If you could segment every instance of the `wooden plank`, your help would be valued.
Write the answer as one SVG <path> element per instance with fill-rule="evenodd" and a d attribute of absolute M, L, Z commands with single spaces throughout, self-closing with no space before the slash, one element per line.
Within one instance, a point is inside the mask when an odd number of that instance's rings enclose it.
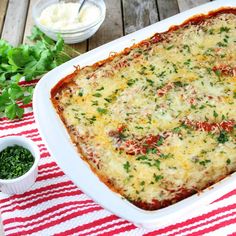
<path fill-rule="evenodd" d="M 154 23 L 158 21 L 158 14 L 157 10 L 156 1 L 154 0 L 145 1 L 141 0 L 123 0 L 123 9 L 125 34 L 128 34 L 144 27 Z"/>
<path fill-rule="evenodd" d="M 31 35 L 31 30 L 34 24 L 33 18 L 32 15 L 32 9 L 33 5 L 38 1 L 36 0 L 30 0 L 29 9 L 28 7 L 28 12 L 26 20 L 25 28 L 24 32 L 23 43 L 32 44 L 32 42 L 26 37 L 30 35 Z"/>
<path fill-rule="evenodd" d="M 121 4 L 120 0 L 105 0 L 106 8 L 106 16 L 105 20 L 100 28 L 95 35 L 90 38 L 89 41 L 89 50 L 97 47 L 103 44 L 111 41 L 122 36 L 123 36 L 122 14 L 121 9 Z"/>
<path fill-rule="evenodd" d="M 177 0 L 157 0 L 157 3 L 159 15 L 160 20 L 167 18 L 179 13 L 179 9 L 178 5 Z"/>
<path fill-rule="evenodd" d="M 13 45 L 17 45 L 21 43 L 23 38 L 25 24 L 26 16 L 28 8 L 29 0 L 21 0 L 19 3 L 19 0 L 9 0 L 5 21 L 1 37 L 9 42 Z"/>
<path fill-rule="evenodd" d="M 26 24 L 25 26 L 24 37 L 23 42 L 28 44 L 32 44 L 32 42 L 26 37 L 29 36 L 31 33 L 31 31 L 34 24 L 32 13 L 32 11 L 33 5 L 39 0 L 30 0 L 29 8 L 27 16 Z M 84 42 L 77 44 L 72 44 L 71 47 L 75 49 L 81 53 L 83 53 L 87 51 L 87 41 L 84 41 Z"/>
<path fill-rule="evenodd" d="M 8 3 L 8 0 L 1 0 L 0 3 L 0 33 L 1 33 L 5 17 Z"/>
<path fill-rule="evenodd" d="M 190 9 L 197 6 L 201 5 L 205 3 L 210 2 L 210 0 L 178 0 L 178 3 L 180 12 Z"/>

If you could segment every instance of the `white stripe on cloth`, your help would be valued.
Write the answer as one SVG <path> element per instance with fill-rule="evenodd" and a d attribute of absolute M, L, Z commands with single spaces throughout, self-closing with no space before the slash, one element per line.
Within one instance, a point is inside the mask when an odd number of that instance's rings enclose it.
<path fill-rule="evenodd" d="M 87 224 L 111 215 L 111 213 L 103 209 L 102 209 L 98 211 L 97 211 L 82 215 L 83 216 L 74 217 L 74 218 L 67 221 L 65 221 L 52 227 L 47 228 L 37 232 L 37 233 L 31 235 L 36 235 L 36 236 L 40 235 L 47 236 L 63 232 L 69 229 L 70 229 Z M 81 234 L 81 232 L 79 232 L 75 235 L 77 235 Z"/>
<path fill-rule="evenodd" d="M 199 231 L 205 229 L 206 229 L 212 226 L 216 225 L 221 222 L 222 222 L 226 221 L 224 220 L 235 219 L 236 222 L 236 214 L 233 216 L 225 217 L 225 218 L 218 220 L 214 221 L 213 223 L 209 223 L 203 226 L 197 228 L 193 230 L 188 231 L 184 233 L 181 233 L 181 235 L 186 236 L 191 235 L 191 233 L 195 233 L 194 232 L 196 233 L 199 232 L 199 235 L 201 235 L 201 233 Z"/>
<path fill-rule="evenodd" d="M 89 207 L 94 206 L 97 204 L 93 202 L 85 203 L 84 202 L 73 205 L 75 204 L 72 204 L 76 201 L 68 201 L 67 203 L 69 203 L 71 202 L 71 204 L 67 206 L 63 206 L 63 205 L 59 208 L 48 213 L 46 213 L 40 216 L 38 216 L 29 220 L 23 219 L 27 217 L 28 216 L 23 216 L 25 217 L 19 216 L 16 217 L 23 217 L 22 218 L 22 222 L 21 220 L 13 222 L 8 223 L 4 226 L 7 228 L 18 226 L 19 227 L 26 227 L 27 224 L 31 224 L 35 223 L 35 225 L 39 224 L 37 223 L 44 220 L 45 218 L 50 217 L 50 221 L 51 220 L 55 217 L 54 215 L 58 214 L 62 215 L 61 213 L 64 212 L 66 212 L 62 214 L 65 215 L 70 212 L 67 211 L 74 210 L 75 207 L 82 209 L 86 209 L 83 207 Z M 35 214 L 33 214 L 29 216 L 34 216 L 38 213 L 33 213 Z M 44 211 L 48 209 L 49 208 L 42 210 Z M 18 219 L 15 217 L 11 217 L 13 218 Z M 59 205 L 54 205 L 57 206 Z M 50 206 L 53 207 L 55 206 Z"/>
<path fill-rule="evenodd" d="M 168 233 L 158 234 L 158 236 L 164 236 L 173 234 L 173 235 L 177 236 L 191 235 L 191 232 L 196 232 L 202 229 L 209 227 L 210 225 L 214 225 L 229 218 L 229 219 L 234 217 L 224 217 L 222 220 L 217 220 L 216 218 L 235 212 L 235 218 L 236 214 L 236 209 L 234 208 L 235 209 L 228 210 L 224 212 L 220 213 L 204 219 L 205 220 L 200 220 L 190 224 L 186 224 L 185 226 L 177 227 L 179 228 L 173 230 L 169 230 Z M 216 209 L 230 205 L 236 203 L 236 196 L 234 196 L 216 203 L 215 203 L 199 209 L 185 217 L 183 217 L 172 223 L 175 224 L 183 222 L 187 220 L 201 215 L 212 211 Z M 127 232 L 117 234 L 117 236 L 127 236 L 125 235 L 134 236 L 139 236 L 152 231 L 165 228 L 166 227 L 170 226 L 170 224 L 165 225 L 167 226 L 159 227 L 155 228 L 157 229 L 147 230 L 139 228 L 132 230 L 127 234 Z M 188 228 L 193 227 L 191 226 L 195 226 L 197 227 L 193 230 L 188 230 Z M 213 223 L 209 224 L 206 222 L 216 219 Z M 206 225 L 198 227 L 198 225 L 204 223 L 206 223 Z M 183 230 L 186 229 L 186 231 L 182 233 L 179 233 L 180 230 Z M 221 234 L 221 235 L 227 235 L 225 234 Z M 235 230 L 236 232 L 236 227 Z M 212 236 L 214 235 L 213 233 Z"/>
<path fill-rule="evenodd" d="M 89 234 L 89 236 L 93 236 L 102 235 L 104 233 L 108 233 L 113 230 L 120 229 L 127 226 L 132 225 L 132 223 L 125 223 L 121 225 L 117 225 L 107 229 L 101 230 L 100 231 L 95 233 Z M 127 232 L 126 235 L 128 235 Z"/>
<path fill-rule="evenodd" d="M 4 211 L 7 210 L 11 210 L 13 207 L 18 206 L 19 208 L 23 207 L 28 204 L 33 203 L 38 200 L 42 200 L 46 197 L 49 197 L 55 195 L 54 191 L 56 190 L 56 194 L 69 193 L 74 192 L 79 190 L 75 188 L 68 190 L 67 191 L 67 186 L 63 186 L 63 187 L 56 189 L 50 190 L 52 191 L 44 192 L 42 195 L 39 191 L 39 194 L 35 194 L 35 196 L 31 196 L 27 198 L 17 199 L 12 200 L 12 204 L 11 205 L 6 207 L 3 204 L 2 208 Z"/>
<path fill-rule="evenodd" d="M 70 211 L 68 211 L 63 214 L 58 215 L 51 218 L 46 219 L 42 220 L 44 221 L 42 222 L 27 226 L 28 222 L 25 221 L 21 223 L 14 225 L 18 227 L 16 228 L 11 230 L 7 230 L 6 233 L 9 234 L 14 233 L 17 229 L 19 232 L 19 230 L 23 232 L 26 231 L 33 229 L 37 227 L 43 226 L 48 223 L 55 222 L 55 224 L 58 228 L 58 223 L 55 221 L 62 219 L 62 218 L 72 214 L 76 212 L 81 211 L 81 212 L 87 209 L 94 208 L 94 206 L 92 205 L 89 206 L 87 206 L 79 207 Z M 3 227 L 6 229 L 9 228 L 9 225 Z M 80 222 L 83 224 L 85 224 L 85 223 L 81 221 L 82 220 L 80 218 Z M 82 215 L 78 216 L 81 218 L 82 217 Z M 49 216 L 47 214 L 47 216 L 46 218 Z M 10 225 L 13 226 L 13 225 L 14 224 Z M 54 227 L 53 225 L 52 227 Z"/>
<path fill-rule="evenodd" d="M 11 135 L 15 135 L 22 132 L 29 131 L 36 129 L 37 129 L 37 127 L 35 123 L 27 125 L 24 126 L 21 126 L 16 128 L 12 128 L 1 130 L 0 131 L 0 136 Z M 26 136 L 28 135 L 24 135 L 22 136 Z M 36 133 L 34 132 L 33 132 L 34 134 Z"/>
<path fill-rule="evenodd" d="M 197 221 L 193 223 L 187 224 L 184 226 L 179 227 L 176 229 L 168 231 L 168 235 L 188 235 L 192 232 L 194 232 L 198 231 L 203 228 L 209 227 L 210 224 L 207 223 L 208 221 L 213 220 L 221 216 L 227 215 L 231 212 L 235 212 L 236 214 L 236 208 L 217 214 L 212 215 L 214 216 L 204 218 L 203 220 L 197 220 Z M 202 207 L 196 210 L 191 212 L 191 214 L 186 214 L 186 216 L 180 218 L 174 222 L 173 223 L 175 224 L 180 223 L 192 218 L 197 217 L 210 212 L 219 208 L 225 207 L 236 203 L 236 196 L 233 196 L 228 198 L 210 205 L 205 206 L 207 207 Z M 186 232 L 179 234 L 179 230 L 184 230 L 185 228 Z M 196 226 L 196 228 L 192 230 L 187 229 L 193 226 Z M 206 223 L 206 226 L 197 226 L 203 223 Z M 219 220 L 215 220 L 212 224 L 214 225 Z M 149 230 L 151 231 L 147 231 L 147 232 L 151 232 L 154 230 Z M 165 226 L 169 226 L 171 224 L 169 224 Z M 160 227 L 163 228 L 165 227 Z"/>
<path fill-rule="evenodd" d="M 231 225 L 228 225 L 217 230 L 206 234 L 203 236 L 218 236 L 229 235 L 235 233 L 236 233 L 236 220 L 235 223 Z"/>
<path fill-rule="evenodd" d="M 18 210 L 10 212 L 3 213 L 2 216 L 3 220 L 6 219 L 10 219 L 16 217 L 27 217 L 41 212 L 42 211 L 58 205 L 67 202 L 79 201 L 88 200 L 88 197 L 84 194 L 80 194 L 82 195 L 62 197 L 46 201 L 36 206 L 31 207 L 24 210 Z"/>

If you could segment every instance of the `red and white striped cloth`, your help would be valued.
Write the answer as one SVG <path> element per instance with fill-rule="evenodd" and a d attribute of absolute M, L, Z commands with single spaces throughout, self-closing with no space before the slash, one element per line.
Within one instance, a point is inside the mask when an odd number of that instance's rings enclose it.
<path fill-rule="evenodd" d="M 155 230 L 147 230 L 139 228 L 129 222 L 114 215 L 97 204 L 83 193 L 80 189 L 73 184 L 57 165 L 53 157 L 51 157 L 40 136 L 34 120 L 34 115 L 31 110 L 24 115 L 23 119 L 19 120 L 10 121 L 4 118 L 0 119 L 0 138 L 12 135 L 21 135 L 30 138 L 37 144 L 40 149 L 41 157 L 39 165 L 39 174 L 36 182 L 29 191 L 23 194 L 19 195 L 10 196 L 0 193 L 0 209 L 4 230 L 6 235 L 81 235 L 136 235 L 169 235 L 225 235 L 236 236 L 236 189 L 226 194 L 216 201 L 205 208 L 184 217 L 164 227 L 160 227 Z"/>

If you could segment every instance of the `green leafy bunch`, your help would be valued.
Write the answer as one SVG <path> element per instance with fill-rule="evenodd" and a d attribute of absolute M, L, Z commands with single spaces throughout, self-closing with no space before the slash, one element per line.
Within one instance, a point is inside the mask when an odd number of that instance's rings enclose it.
<path fill-rule="evenodd" d="M 47 72 L 72 58 L 71 54 L 78 55 L 79 53 L 70 47 L 64 44 L 64 41 L 59 34 L 56 42 L 48 37 L 36 27 L 33 27 L 31 36 L 28 38 L 36 43 L 32 45 L 24 44 L 14 47 L 4 40 L 0 40 L 0 116 L 5 116 L 10 119 L 21 118 L 25 110 L 18 104 L 29 104 L 32 100 L 33 90 L 33 86 L 22 86 L 18 83 L 22 80 L 30 81 Z"/>

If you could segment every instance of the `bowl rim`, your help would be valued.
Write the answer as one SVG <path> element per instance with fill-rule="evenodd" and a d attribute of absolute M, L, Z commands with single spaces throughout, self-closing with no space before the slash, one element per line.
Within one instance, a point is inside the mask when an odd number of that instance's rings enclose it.
<path fill-rule="evenodd" d="M 27 144 L 31 147 L 34 153 L 32 153 L 32 151 L 27 148 L 33 156 L 34 158 L 34 162 L 33 164 L 27 172 L 20 176 L 12 179 L 1 179 L 0 177 L 0 185 L 3 184 L 17 183 L 26 178 L 38 167 L 38 163 L 40 159 L 40 154 L 38 146 L 30 139 L 22 136 L 13 135 L 7 137 L 1 138 L 0 142 L 0 152 L 6 148 L 9 147 L 16 145 L 18 145 L 25 148 L 22 144 L 22 143 Z M 6 142 L 11 142 L 12 140 L 12 143 L 11 144 L 7 144 L 7 146 L 3 148 L 1 146 L 3 144 Z"/>
<path fill-rule="evenodd" d="M 104 0 L 100 0 L 100 4 L 99 2 L 98 4 L 96 0 L 93 4 L 96 4 L 97 8 L 98 6 L 101 12 L 100 16 L 97 21 L 92 22 L 89 24 L 84 26 L 80 26 L 76 28 L 64 30 L 60 29 L 55 29 L 42 25 L 39 21 L 39 17 L 36 16 L 37 7 L 39 3 L 43 0 L 38 0 L 33 6 L 32 13 L 33 19 L 37 27 L 41 28 L 45 31 L 47 31 L 60 34 L 75 33 L 82 32 L 90 29 L 100 24 L 104 21 L 106 14 L 106 6 Z M 50 2 L 48 2 L 47 4 L 46 2 L 44 9 L 49 6 L 53 4 L 55 4 Z M 55 3 L 59 3 L 60 5 L 60 2 L 55 0 L 53 1 L 57 1 Z"/>

